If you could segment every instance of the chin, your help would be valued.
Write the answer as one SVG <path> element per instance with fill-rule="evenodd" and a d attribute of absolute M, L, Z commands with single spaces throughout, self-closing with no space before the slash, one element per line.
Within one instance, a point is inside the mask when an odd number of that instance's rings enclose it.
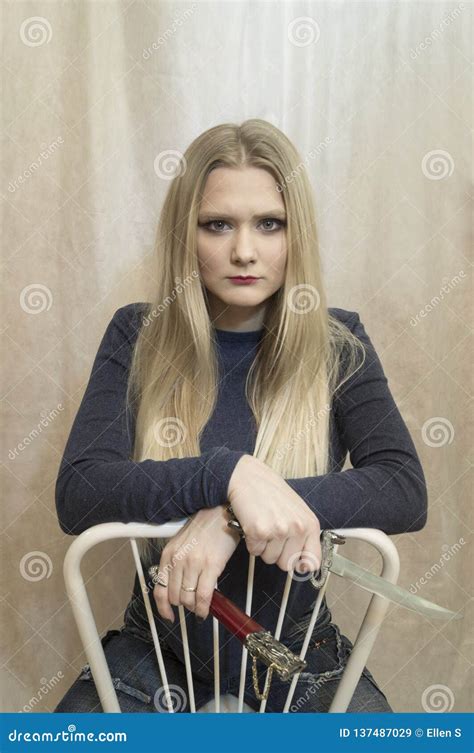
<path fill-rule="evenodd" d="M 225 304 L 230 305 L 250 305 L 254 307 L 265 301 L 267 297 L 260 295 L 256 296 L 247 291 L 242 296 L 242 291 L 238 290 L 235 295 L 220 295 L 219 297 Z"/>

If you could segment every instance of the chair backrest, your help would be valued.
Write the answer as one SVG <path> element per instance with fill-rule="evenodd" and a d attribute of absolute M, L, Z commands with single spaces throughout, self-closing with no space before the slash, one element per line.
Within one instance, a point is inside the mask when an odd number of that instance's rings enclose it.
<path fill-rule="evenodd" d="M 73 541 L 66 554 L 63 568 L 66 588 L 78 630 L 104 712 L 121 712 L 82 576 L 81 564 L 84 554 L 99 543 L 113 539 L 129 538 L 144 600 L 168 709 L 173 714 L 173 708 L 163 657 L 150 602 L 153 597 L 148 591 L 136 539 L 141 538 L 170 538 L 179 531 L 188 519 L 183 519 L 160 525 L 137 523 L 124 524 L 116 522 L 100 524 L 86 530 Z M 346 711 L 378 634 L 389 604 L 386 599 L 374 594 L 368 605 L 346 666 L 329 710 L 334 713 Z M 397 583 L 400 565 L 398 553 L 391 539 L 380 530 L 367 528 L 340 528 L 332 531 L 346 539 L 357 539 L 372 545 L 382 556 L 381 577 L 392 583 Z M 242 658 L 239 697 L 220 694 L 219 659 L 219 622 L 213 615 L 214 661 L 214 700 L 199 709 L 200 712 L 253 711 L 243 700 L 248 650 L 242 646 Z M 195 711 L 194 688 L 184 609 L 180 604 L 179 613 L 191 713 Z M 300 655 L 304 659 L 312 632 L 329 580 L 329 576 L 319 590 Z M 277 640 L 280 636 L 293 577 L 290 570 L 284 587 L 277 624 L 272 632 Z M 250 554 L 247 587 L 246 613 L 251 616 L 255 557 Z M 284 712 L 288 712 L 298 678 L 297 673 L 291 680 Z M 265 712 L 266 700 L 261 700 L 259 712 Z M 265 625 L 265 629 L 272 630 L 272 626 Z"/>

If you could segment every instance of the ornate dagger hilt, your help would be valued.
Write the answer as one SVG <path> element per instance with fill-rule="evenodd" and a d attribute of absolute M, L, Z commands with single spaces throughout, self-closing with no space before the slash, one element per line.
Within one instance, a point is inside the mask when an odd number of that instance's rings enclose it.
<path fill-rule="evenodd" d="M 345 543 L 346 539 L 330 530 L 323 530 L 321 533 L 321 561 L 320 568 L 317 575 L 313 572 L 310 578 L 310 581 L 314 588 L 319 589 L 325 584 L 327 577 L 332 564 L 332 559 L 335 545 Z"/>
<path fill-rule="evenodd" d="M 252 657 L 252 672 L 254 689 L 258 700 L 265 700 L 268 696 L 272 674 L 274 669 L 282 680 L 287 681 L 291 679 L 294 674 L 302 671 L 307 665 L 306 661 L 295 654 L 285 645 L 273 637 L 270 632 L 266 630 L 219 591 L 215 588 L 210 606 L 210 612 L 233 634 L 242 642 Z M 269 671 L 265 690 L 262 694 L 259 690 L 256 665 L 258 659 L 269 667 Z"/>

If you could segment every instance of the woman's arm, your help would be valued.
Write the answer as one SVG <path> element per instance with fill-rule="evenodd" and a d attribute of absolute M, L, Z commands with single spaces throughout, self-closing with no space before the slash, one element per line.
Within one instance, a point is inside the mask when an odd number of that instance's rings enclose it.
<path fill-rule="evenodd" d="M 322 529 L 346 527 L 368 527 L 377 528 L 389 534 L 421 530 L 427 522 L 427 489 L 423 470 L 412 439 L 392 396 L 382 365 L 357 313 L 353 312 L 347 324 L 363 342 L 367 351 L 364 364 L 343 386 L 334 400 L 336 423 L 342 439 L 348 451 L 353 468 L 317 476 L 285 480 L 305 501 L 318 518 Z"/>
<path fill-rule="evenodd" d="M 214 447 L 198 456 L 163 461 L 147 460 L 136 462 L 130 459 L 133 435 L 125 413 L 125 399 L 128 371 L 133 343 L 137 336 L 140 323 L 140 304 L 129 304 L 116 311 L 103 336 L 82 401 L 72 426 L 60 466 L 55 489 L 56 508 L 61 528 L 65 533 L 76 535 L 95 524 L 112 521 L 162 523 L 179 518 L 188 517 L 202 508 L 217 506 L 226 502 L 228 485 L 235 466 L 245 452 L 230 450 L 226 447 Z"/>

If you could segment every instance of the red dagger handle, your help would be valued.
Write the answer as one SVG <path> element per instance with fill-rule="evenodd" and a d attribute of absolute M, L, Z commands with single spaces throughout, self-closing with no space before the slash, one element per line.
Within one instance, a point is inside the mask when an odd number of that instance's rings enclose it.
<path fill-rule="evenodd" d="M 264 628 L 243 611 L 229 599 L 215 588 L 210 605 L 210 613 L 214 616 L 232 633 L 243 643 L 249 633 L 263 631 Z"/>

